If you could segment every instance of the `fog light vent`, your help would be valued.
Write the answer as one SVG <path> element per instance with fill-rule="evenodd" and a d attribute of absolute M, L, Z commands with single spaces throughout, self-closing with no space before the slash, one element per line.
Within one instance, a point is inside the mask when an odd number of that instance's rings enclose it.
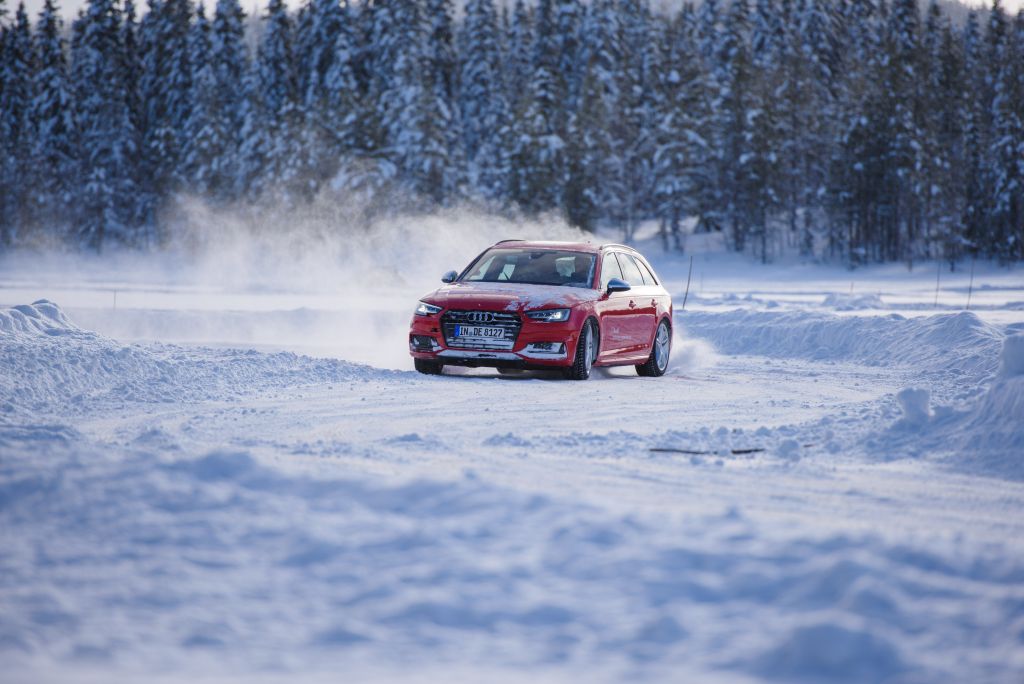
<path fill-rule="evenodd" d="M 558 355 L 566 353 L 564 343 L 556 342 L 536 342 L 528 345 L 526 349 L 527 353 L 538 355 Z"/>
<path fill-rule="evenodd" d="M 439 350 L 440 346 L 436 342 L 435 338 L 430 336 L 418 335 L 412 335 L 410 342 L 410 347 L 415 351 L 429 352 Z"/>

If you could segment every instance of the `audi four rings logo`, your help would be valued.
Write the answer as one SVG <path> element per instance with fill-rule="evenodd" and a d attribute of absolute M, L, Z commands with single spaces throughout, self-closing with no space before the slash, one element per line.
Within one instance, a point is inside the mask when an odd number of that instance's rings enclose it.
<path fill-rule="evenodd" d="M 493 315 L 488 312 L 472 312 L 468 314 L 467 318 L 470 322 L 477 323 L 488 323 L 493 321 Z"/>

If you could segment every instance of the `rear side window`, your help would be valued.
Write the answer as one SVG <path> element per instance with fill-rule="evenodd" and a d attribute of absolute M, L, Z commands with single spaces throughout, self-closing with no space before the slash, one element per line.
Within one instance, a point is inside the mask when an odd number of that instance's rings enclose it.
<path fill-rule="evenodd" d="M 621 269 L 625 280 L 633 287 L 640 287 L 645 285 L 643 277 L 639 268 L 636 264 L 632 257 L 626 254 L 617 254 Z"/>
<path fill-rule="evenodd" d="M 653 272 L 640 258 L 632 257 L 640 269 L 645 280 L 648 285 L 658 285 L 658 280 L 653 274 Z"/>
<path fill-rule="evenodd" d="M 604 290 L 606 289 L 610 280 L 614 278 L 623 279 L 622 272 L 616 259 L 614 253 L 606 253 L 603 258 L 601 276 L 601 289 Z"/>

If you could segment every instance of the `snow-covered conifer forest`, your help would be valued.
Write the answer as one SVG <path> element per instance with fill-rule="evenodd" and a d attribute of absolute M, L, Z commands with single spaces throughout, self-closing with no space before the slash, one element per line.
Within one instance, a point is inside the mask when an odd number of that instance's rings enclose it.
<path fill-rule="evenodd" d="M 468 204 L 517 215 L 555 214 L 584 229 L 613 225 L 628 239 L 642 221 L 658 220 L 666 248 L 679 247 L 680 226 L 695 219 L 697 231 L 722 231 L 730 248 L 767 258 L 786 248 L 848 264 L 972 255 L 1008 261 L 1024 258 L 1024 13 L 1011 17 L 999 5 L 952 20 L 936 2 L 921 8 L 915 0 L 718 0 L 650 6 L 646 0 L 469 0 L 456 9 L 451 0 L 309 0 L 296 12 L 276 0 L 249 18 L 237 1 L 150 0 L 144 9 L 130 0 L 91 0 L 68 27 L 53 0 L 34 18 L 0 0 L 0 246 L 47 244 L 97 251 L 108 245 L 151 248 L 175 237 L 171 209 L 181 197 L 200 198 L 214 206 L 299 206 L 316 198 L 359 203 L 369 215 Z"/>

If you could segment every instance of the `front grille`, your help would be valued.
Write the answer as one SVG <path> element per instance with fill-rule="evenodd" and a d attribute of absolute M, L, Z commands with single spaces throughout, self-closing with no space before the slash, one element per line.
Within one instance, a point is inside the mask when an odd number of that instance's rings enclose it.
<path fill-rule="evenodd" d="M 441 318 L 442 328 L 447 346 L 452 348 L 490 350 L 511 350 L 514 346 L 521 327 L 521 320 L 517 314 L 507 312 L 485 311 L 446 311 Z M 492 328 L 496 327 L 504 329 L 504 337 L 489 339 L 485 341 L 472 341 L 460 340 L 454 336 L 456 325 L 471 325 Z"/>

